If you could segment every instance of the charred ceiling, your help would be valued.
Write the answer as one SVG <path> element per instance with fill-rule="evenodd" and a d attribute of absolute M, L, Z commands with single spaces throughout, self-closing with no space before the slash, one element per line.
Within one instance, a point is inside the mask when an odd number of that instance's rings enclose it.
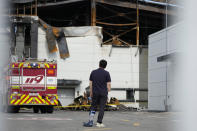
<path fill-rule="evenodd" d="M 118 42 L 123 44 L 130 45 L 130 44 L 135 45 L 138 38 L 136 34 L 139 34 L 139 45 L 148 45 L 148 35 L 160 30 L 164 28 L 166 25 L 166 13 L 168 18 L 176 16 L 174 8 L 168 7 L 167 13 L 165 4 L 158 4 L 143 2 L 143 0 L 137 0 L 139 1 L 134 0 L 39 0 L 36 6 L 26 6 L 26 13 L 34 12 L 36 14 L 42 19 L 52 26 L 62 27 L 71 26 L 88 26 L 92 25 L 92 10 L 91 2 L 95 1 L 95 17 L 94 24 L 98 26 L 103 26 L 104 44 L 109 44 L 114 41 Z M 24 6 L 19 5 L 15 5 L 15 8 L 19 7 L 18 12 L 24 13 Z M 31 11 L 31 8 L 37 6 L 37 10 Z M 139 33 L 136 32 L 138 26 L 139 28 Z M 29 3 L 32 5 L 36 1 Z M 139 11 L 137 16 L 137 7 Z M 171 24 L 170 21 L 167 21 L 169 23 Z M 15 10 L 14 13 L 18 10 Z"/>
<path fill-rule="evenodd" d="M 90 5 L 88 1 L 79 1 L 81 2 L 77 2 L 60 5 L 49 6 L 43 7 L 39 7 L 38 10 L 38 16 L 48 23 L 48 24 L 52 24 L 50 25 L 59 27 L 68 26 L 88 26 L 90 22 Z"/>

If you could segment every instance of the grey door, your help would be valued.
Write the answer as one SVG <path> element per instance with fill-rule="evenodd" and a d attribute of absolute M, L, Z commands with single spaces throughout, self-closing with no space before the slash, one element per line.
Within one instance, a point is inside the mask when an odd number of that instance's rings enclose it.
<path fill-rule="evenodd" d="M 71 88 L 67 88 L 69 89 L 58 89 L 58 96 L 60 103 L 61 101 L 62 106 L 66 106 L 72 103 L 73 103 L 75 95 L 75 89 Z"/>

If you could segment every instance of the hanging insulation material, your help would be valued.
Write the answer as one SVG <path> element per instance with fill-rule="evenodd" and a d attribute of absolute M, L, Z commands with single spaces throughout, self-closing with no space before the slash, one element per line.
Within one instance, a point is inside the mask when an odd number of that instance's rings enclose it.
<path fill-rule="evenodd" d="M 56 39 L 54 35 L 51 27 L 50 27 L 46 29 L 46 36 L 48 47 L 50 53 L 53 53 L 57 51 L 56 40 Z"/>
<path fill-rule="evenodd" d="M 56 41 L 57 42 L 60 54 L 60 56 L 63 60 L 64 59 L 69 57 L 69 52 L 66 39 L 65 40 L 65 35 L 63 29 L 55 27 L 52 27 L 46 23 L 42 20 L 40 18 L 39 22 L 40 20 L 40 23 L 46 31 L 46 36 L 49 52 L 52 53 L 56 52 L 58 50 L 56 45 Z"/>
<path fill-rule="evenodd" d="M 64 59 L 69 57 L 69 52 L 66 39 L 65 40 L 65 35 L 63 30 L 61 29 L 60 31 L 56 33 L 56 36 L 58 36 L 57 39 L 58 46 L 60 54 L 60 56 L 63 60 Z"/>

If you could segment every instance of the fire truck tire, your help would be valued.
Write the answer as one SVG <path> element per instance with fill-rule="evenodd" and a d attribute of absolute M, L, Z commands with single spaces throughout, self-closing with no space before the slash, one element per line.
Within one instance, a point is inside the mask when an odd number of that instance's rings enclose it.
<path fill-rule="evenodd" d="M 7 110 L 7 113 L 13 113 L 13 111 L 11 107 L 9 105 L 6 110 Z"/>
<path fill-rule="evenodd" d="M 54 109 L 53 106 L 50 106 L 45 109 L 47 109 L 47 113 L 53 113 Z"/>
<path fill-rule="evenodd" d="M 37 107 L 33 107 L 33 111 L 34 113 L 38 113 L 39 112 L 39 108 Z"/>
<path fill-rule="evenodd" d="M 40 110 L 42 114 L 45 113 L 46 113 L 46 108 L 47 107 L 44 106 L 40 107 Z"/>
<path fill-rule="evenodd" d="M 20 109 L 20 107 L 14 106 L 8 106 L 7 108 L 7 112 L 10 113 L 18 113 Z"/>

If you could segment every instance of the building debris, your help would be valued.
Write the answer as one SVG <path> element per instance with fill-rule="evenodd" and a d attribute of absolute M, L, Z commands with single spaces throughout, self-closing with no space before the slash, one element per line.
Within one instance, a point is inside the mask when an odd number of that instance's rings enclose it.
<path fill-rule="evenodd" d="M 83 96 L 78 96 L 80 97 L 75 98 L 73 103 L 68 105 L 69 106 L 61 106 L 61 105 L 56 107 L 56 110 L 69 110 L 74 111 L 78 110 L 89 111 L 90 109 L 91 104 L 91 100 L 88 99 L 89 94 L 85 92 Z M 109 101 L 109 102 L 106 103 L 106 105 L 105 110 L 108 111 L 138 111 L 135 108 L 129 107 L 124 106 L 126 105 L 120 104 L 120 103 L 118 99 L 114 97 L 111 97 Z M 99 110 L 99 108 L 96 109 Z"/>

